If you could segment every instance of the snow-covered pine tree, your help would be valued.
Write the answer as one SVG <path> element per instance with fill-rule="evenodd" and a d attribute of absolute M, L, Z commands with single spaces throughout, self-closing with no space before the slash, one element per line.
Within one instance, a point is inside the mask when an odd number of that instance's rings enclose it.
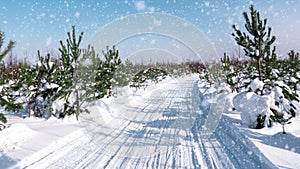
<path fill-rule="evenodd" d="M 65 117 L 66 115 L 70 115 L 75 114 L 77 118 L 82 110 L 81 108 L 80 97 L 80 91 L 79 73 L 80 73 L 78 68 L 79 62 L 79 58 L 81 54 L 80 44 L 82 40 L 83 36 L 83 32 L 81 32 L 77 41 L 75 26 L 72 26 L 72 33 L 68 32 L 67 35 L 68 37 L 65 45 L 62 40 L 60 43 L 61 47 L 59 49 L 61 56 L 61 67 L 59 77 L 59 85 L 62 89 L 60 94 L 60 98 L 61 98 L 65 101 L 64 106 L 64 110 L 60 113 L 59 117 Z"/>
<path fill-rule="evenodd" d="M 133 77 L 135 73 L 135 68 L 133 64 L 130 60 L 126 59 L 124 62 L 124 64 L 120 64 L 118 67 L 118 68 L 115 73 L 113 80 L 113 86 L 116 87 L 121 87 L 129 85 L 129 84 Z"/>
<path fill-rule="evenodd" d="M 92 46 L 88 45 L 87 49 L 82 49 L 82 57 L 81 57 L 79 62 L 80 76 L 79 81 L 80 79 L 81 83 L 82 95 L 81 98 L 88 102 L 94 101 L 97 95 L 95 88 L 96 81 L 95 81 L 97 74 L 96 72 L 97 68 L 102 62 L 99 56 L 96 52 Z"/>
<path fill-rule="evenodd" d="M 85 103 L 98 99 L 103 98 L 110 91 L 112 87 L 112 82 L 111 82 L 118 65 L 122 62 L 119 58 L 118 52 L 114 47 L 110 50 L 107 46 L 107 51 L 103 52 L 104 57 L 104 61 L 98 58 L 98 56 L 93 48 L 89 47 L 85 50 L 80 48 L 80 44 L 84 35 L 82 31 L 77 41 L 75 26 L 72 26 L 72 33 L 68 32 L 68 38 L 65 45 L 61 40 L 60 42 L 61 46 L 59 50 L 61 54 L 61 65 L 59 77 L 59 85 L 61 88 L 61 93 L 60 97 L 65 101 L 64 108 L 63 112 L 60 113 L 60 117 L 65 117 L 66 115 L 70 115 L 75 114 L 77 118 L 81 112 L 88 112 L 88 110 L 84 107 Z M 87 58 L 96 63 L 92 63 L 93 67 L 86 66 L 84 62 Z M 90 72 L 92 76 L 87 76 L 87 79 L 85 75 Z"/>
<path fill-rule="evenodd" d="M 2 60 L 13 48 L 15 44 L 15 42 L 10 40 L 6 48 L 3 50 L 2 49 L 5 37 L 5 33 L 1 31 L 0 32 L 0 61 L 2 61 Z"/>
<path fill-rule="evenodd" d="M 245 55 L 250 57 L 251 58 L 255 59 L 259 76 L 259 80 L 261 81 L 265 80 L 263 78 L 262 63 L 265 59 L 266 58 L 270 57 L 270 53 L 271 47 L 275 40 L 276 40 L 275 36 L 271 36 L 271 27 L 267 27 L 267 19 L 263 19 L 263 21 L 260 17 L 260 13 L 256 10 L 255 10 L 253 5 L 251 5 L 250 8 L 250 18 L 247 13 L 248 12 L 243 12 L 243 15 L 246 22 L 245 27 L 248 33 L 243 32 L 236 27 L 236 25 L 232 26 L 235 32 L 236 33 L 232 33 L 232 35 L 237 43 L 237 44 L 241 46 L 245 52 Z M 273 46 L 273 50 L 275 53 L 275 49 Z"/>
<path fill-rule="evenodd" d="M 296 99 L 298 97 L 297 92 L 297 85 L 300 84 L 300 66 L 299 53 L 297 53 L 293 50 L 292 50 L 288 53 L 289 59 L 289 71 L 290 75 L 289 80 L 289 85 L 293 91 L 294 99 Z"/>
<path fill-rule="evenodd" d="M 96 84 L 95 88 L 97 93 L 98 94 L 96 98 L 99 99 L 104 97 L 105 95 L 110 96 L 112 91 L 112 86 L 113 82 L 112 81 L 119 65 L 121 64 L 121 61 L 119 57 L 119 54 L 118 49 L 117 51 L 114 45 L 111 49 L 107 46 L 106 51 L 103 51 L 104 61 L 101 62 L 98 66 L 96 72 L 97 72 L 96 77 Z"/>
<path fill-rule="evenodd" d="M 223 58 L 221 58 L 221 67 L 223 68 L 223 72 L 225 76 L 226 83 L 229 85 L 230 85 L 232 92 L 237 91 L 238 91 L 238 86 L 239 80 L 238 73 L 235 69 L 235 67 L 229 57 L 225 52 Z"/>
<path fill-rule="evenodd" d="M 296 112 L 296 108 L 291 101 L 295 100 L 299 102 L 297 93 L 292 91 L 288 85 L 292 86 L 292 88 L 296 88 L 292 81 L 297 82 L 294 77 L 296 77 L 294 70 L 296 70 L 299 66 L 299 61 L 296 56 L 294 52 L 290 52 L 289 55 L 290 61 L 288 62 L 283 61 L 279 64 L 276 55 L 276 46 L 271 50 L 273 44 L 276 39 L 275 36 L 271 36 L 271 27 L 267 27 L 267 19 L 261 19 L 258 11 L 254 9 L 254 5 L 250 5 L 250 17 L 245 11 L 243 14 L 245 21 L 246 21 L 245 26 L 247 33 L 240 30 L 234 25 L 233 26 L 234 31 L 235 31 L 232 35 L 239 46 L 243 47 L 246 56 L 248 56 L 253 59 L 256 63 L 256 68 L 258 71 L 259 84 L 260 83 L 264 86 L 260 89 L 261 95 L 270 94 L 276 90 L 280 88 L 280 98 L 284 101 L 278 103 L 275 107 L 271 109 L 274 115 L 270 117 L 276 122 L 279 122 L 284 125 L 287 124 L 292 117 L 295 117 Z M 247 76 L 251 78 L 252 82 L 255 81 L 256 76 Z M 265 120 L 258 116 L 256 121 Z M 292 73 L 291 77 L 288 76 Z"/>
<path fill-rule="evenodd" d="M 51 116 L 52 112 L 51 108 L 51 104 L 56 98 L 58 87 L 57 83 L 58 79 L 57 80 L 58 70 L 57 72 L 58 66 L 56 61 L 52 61 L 49 53 L 45 57 L 41 56 L 40 52 L 38 50 L 38 61 L 36 65 L 32 67 L 28 68 L 23 71 L 23 75 L 20 82 L 22 83 L 22 93 L 26 96 L 27 100 L 27 108 L 28 116 L 33 115 L 37 117 L 43 117 L 48 118 Z"/>
<path fill-rule="evenodd" d="M 0 100 L 0 105 L 5 107 L 6 110 L 14 110 L 14 108 L 18 108 L 21 106 L 18 104 L 15 105 L 17 106 L 14 106 L 15 102 L 14 95 L 11 94 L 11 91 L 16 89 L 14 83 L 15 85 L 15 83 L 11 81 L 11 86 L 9 85 L 3 84 L 8 82 L 7 81 L 5 78 L 1 77 L 1 81 Z M 15 44 L 15 42 L 13 41 L 9 41 L 8 45 L 2 50 L 3 45 L 5 37 L 5 33 L 1 31 L 0 32 L 0 62 L 2 62 L 3 58 L 12 50 Z M 7 121 L 5 117 L 1 112 L 0 115 L 0 121 L 4 123 L 8 122 Z M 2 75 L 2 71 L 5 71 L 5 66 L 4 63 L 0 70 Z"/>
<path fill-rule="evenodd" d="M 144 87 L 144 90 L 147 86 L 148 85 L 144 83 L 148 80 L 150 80 L 152 82 L 157 83 L 163 79 L 166 78 L 167 75 L 169 75 L 169 73 L 163 69 L 162 68 L 150 67 L 151 68 L 146 68 L 141 70 L 133 76 L 130 86 L 130 87 L 141 88 L 139 87 Z"/>

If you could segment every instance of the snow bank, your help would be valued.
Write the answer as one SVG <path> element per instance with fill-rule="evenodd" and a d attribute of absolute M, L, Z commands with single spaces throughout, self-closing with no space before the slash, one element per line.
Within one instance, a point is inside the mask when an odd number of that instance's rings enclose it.
<path fill-rule="evenodd" d="M 256 94 L 253 92 L 242 92 L 238 94 L 233 98 L 233 102 L 235 109 L 239 112 L 241 112 L 241 115 L 242 123 L 247 126 L 251 128 L 256 128 L 257 124 L 257 117 L 260 115 L 265 115 L 268 120 L 269 117 L 271 112 L 270 111 L 270 102 L 269 97 L 264 96 L 260 96 Z"/>
<path fill-rule="evenodd" d="M 21 123 L 16 123 L 10 127 L 0 132 L 0 150 L 6 151 L 18 149 L 18 144 L 34 136 L 34 135 L 38 132 L 31 129 L 26 125 Z"/>
<path fill-rule="evenodd" d="M 229 93 L 225 98 L 225 105 L 224 110 L 229 111 L 234 113 L 237 111 L 232 111 L 235 106 L 234 107 L 233 98 L 238 94 L 236 93 Z"/>

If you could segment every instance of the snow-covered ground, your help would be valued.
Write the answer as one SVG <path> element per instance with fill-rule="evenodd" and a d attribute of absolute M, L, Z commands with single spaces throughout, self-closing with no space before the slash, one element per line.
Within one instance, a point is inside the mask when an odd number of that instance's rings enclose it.
<path fill-rule="evenodd" d="M 188 76 L 176 79 L 169 78 L 158 84 L 149 86 L 145 89 L 138 90 L 127 88 L 118 89 L 118 97 L 105 98 L 89 106 L 91 113 L 81 115 L 78 123 L 74 116 L 63 120 L 52 118 L 48 120 L 33 118 L 23 118 L 13 115 L 6 115 L 11 126 L 0 132 L 0 168 L 113 168 L 300 168 L 300 163 L 296 160 L 300 159 L 300 118 L 296 116 L 286 128 L 287 134 L 281 134 L 281 124 L 275 124 L 272 128 L 250 129 L 242 123 L 241 116 L 238 111 L 232 111 L 232 99 L 236 94 L 225 94 L 223 90 L 207 87 L 194 76 Z"/>

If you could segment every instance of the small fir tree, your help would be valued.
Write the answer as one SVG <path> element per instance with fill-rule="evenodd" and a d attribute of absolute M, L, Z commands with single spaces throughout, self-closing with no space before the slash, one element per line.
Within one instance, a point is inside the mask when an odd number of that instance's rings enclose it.
<path fill-rule="evenodd" d="M 12 95 L 10 95 L 9 91 L 11 90 L 7 89 L 9 90 L 2 89 L 0 92 L 0 104 L 1 106 L 5 106 L 5 109 L 9 110 L 13 109 L 12 105 L 14 104 L 14 100 Z M 6 48 L 2 50 L 3 45 L 5 37 L 5 33 L 1 31 L 0 32 L 0 62 L 2 62 L 3 58 L 12 50 L 15 44 L 15 42 L 11 41 L 10 40 Z M 0 121 L 4 123 L 8 122 L 7 121 L 5 117 L 1 112 L 0 115 Z M 5 82 L 5 80 L 2 76 L 0 81 Z M 0 71 L 4 71 L 5 66 L 3 70 L 2 68 Z M 0 72 L 1 74 L 3 73 L 1 72 Z"/>
<path fill-rule="evenodd" d="M 237 86 L 239 82 L 238 78 L 237 73 L 234 69 L 233 63 L 232 62 L 229 57 L 225 52 L 223 58 L 221 58 L 221 62 L 223 70 L 224 75 L 225 73 L 226 83 L 231 86 L 232 92 L 237 91 L 238 91 L 238 86 Z"/>
<path fill-rule="evenodd" d="M 288 83 L 293 91 L 294 95 L 294 96 L 298 97 L 297 92 L 297 84 L 300 84 L 300 66 L 299 53 L 297 53 L 293 50 L 292 50 L 288 53 L 289 59 L 289 70 L 290 76 L 288 80 Z"/>
<path fill-rule="evenodd" d="M 61 92 L 60 98 L 63 98 L 65 100 L 64 109 L 59 116 L 64 117 L 67 115 L 75 114 L 77 118 L 81 112 L 88 112 L 88 110 L 84 107 L 85 103 L 98 99 L 102 98 L 106 95 L 111 91 L 112 85 L 112 81 L 113 77 L 118 65 L 121 64 L 121 60 L 119 58 L 118 50 L 116 50 L 114 46 L 111 50 L 107 46 L 107 51 L 103 53 L 104 57 L 104 61 L 98 58 L 98 56 L 93 48 L 89 46 L 87 50 L 80 49 L 80 45 L 83 35 L 83 31 L 79 36 L 77 41 L 75 28 L 73 25 L 72 30 L 72 35 L 69 31 L 68 38 L 65 45 L 62 41 L 60 41 L 61 47 L 59 48 L 62 58 L 62 63 L 59 77 L 60 81 L 59 87 L 62 87 Z M 84 61 L 88 59 L 92 62 L 92 66 L 85 65 Z"/>
<path fill-rule="evenodd" d="M 78 81 L 80 74 L 78 67 L 79 63 L 79 58 L 81 54 L 80 45 L 83 36 L 83 32 L 80 33 L 78 40 L 77 41 L 75 26 L 72 26 L 72 35 L 69 31 L 67 34 L 68 37 L 65 44 L 64 45 L 63 41 L 60 41 L 61 48 L 60 46 L 59 50 L 61 54 L 62 68 L 60 72 L 60 84 L 59 84 L 62 88 L 61 98 L 65 99 L 64 109 L 62 113 L 60 115 L 61 117 L 65 117 L 66 115 L 70 115 L 75 114 L 78 119 L 79 114 L 81 111 L 80 100 L 79 85 L 80 85 Z"/>
<path fill-rule="evenodd" d="M 240 30 L 234 25 L 233 26 L 235 33 L 232 33 L 232 35 L 237 43 L 237 44 L 241 46 L 245 52 L 246 56 L 248 56 L 256 61 L 259 78 L 262 82 L 263 80 L 262 69 L 262 62 L 263 62 L 265 58 L 269 58 L 270 57 L 270 53 L 271 47 L 275 40 L 276 40 L 275 36 L 271 36 L 271 27 L 267 27 L 267 19 L 263 19 L 263 21 L 260 17 L 260 13 L 256 10 L 255 10 L 253 5 L 251 5 L 250 8 L 250 18 L 247 13 L 248 12 L 244 12 L 243 15 L 246 22 L 245 27 L 248 33 L 243 32 Z M 273 48 L 274 54 L 275 52 L 275 48 Z"/>
<path fill-rule="evenodd" d="M 118 49 L 117 51 L 114 45 L 110 50 L 108 46 L 106 50 L 107 51 L 103 51 L 104 61 L 101 62 L 98 66 L 97 71 L 96 69 L 97 74 L 96 79 L 96 85 L 95 87 L 98 94 L 97 99 L 103 98 L 105 95 L 110 96 L 112 91 L 113 79 L 118 67 L 121 63 L 121 61 L 119 57 L 119 54 Z"/>
<path fill-rule="evenodd" d="M 5 37 L 5 33 L 1 31 L 0 32 L 0 61 L 2 61 L 2 60 L 13 48 L 15 44 L 15 42 L 13 41 L 9 41 L 9 42 L 6 48 L 3 50 L 2 49 Z"/>
<path fill-rule="evenodd" d="M 58 88 L 57 81 L 58 81 L 57 76 L 58 72 L 57 70 L 58 66 L 56 61 L 52 61 L 49 53 L 45 57 L 41 56 L 40 52 L 38 50 L 38 63 L 33 67 L 25 69 L 24 71 L 22 80 L 20 81 L 23 85 L 22 91 L 28 99 L 27 103 L 28 105 L 28 116 L 33 115 L 37 117 L 43 117 L 47 118 L 51 116 L 52 112 L 51 108 L 51 104 L 56 98 Z"/>

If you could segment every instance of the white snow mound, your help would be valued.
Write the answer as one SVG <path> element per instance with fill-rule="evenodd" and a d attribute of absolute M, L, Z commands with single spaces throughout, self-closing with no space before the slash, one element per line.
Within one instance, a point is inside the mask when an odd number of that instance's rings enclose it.
<path fill-rule="evenodd" d="M 233 98 L 233 102 L 235 109 L 239 112 L 241 112 L 241 116 L 242 122 L 245 126 L 246 125 L 251 128 L 255 128 L 257 125 L 257 117 L 260 115 L 266 115 L 267 118 L 269 118 L 270 112 L 270 108 L 269 104 L 270 102 L 268 97 L 258 95 L 253 92 L 242 92 L 238 94 Z"/>
<path fill-rule="evenodd" d="M 19 123 L 17 123 L 0 132 L 0 150 L 7 150 L 16 149 L 18 144 L 21 142 L 25 141 L 35 135 L 37 132 L 28 127 L 27 125 Z"/>
<path fill-rule="evenodd" d="M 253 80 L 252 79 L 250 86 L 250 87 L 252 91 L 261 90 L 259 91 L 263 90 L 264 83 L 257 78 Z"/>

